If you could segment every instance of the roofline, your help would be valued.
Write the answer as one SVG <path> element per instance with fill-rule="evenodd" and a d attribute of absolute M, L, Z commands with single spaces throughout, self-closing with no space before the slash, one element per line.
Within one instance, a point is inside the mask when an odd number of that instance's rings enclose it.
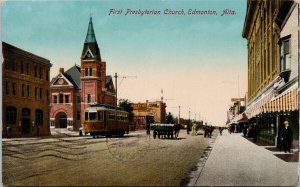
<path fill-rule="evenodd" d="M 255 7 L 255 6 L 257 3 L 257 1 L 255 0 L 247 0 L 247 8 L 244 24 L 242 35 L 243 38 L 247 38 L 249 32 L 249 28 L 251 19 L 253 19 L 253 15 L 252 15 L 254 11 Z"/>
<path fill-rule="evenodd" d="M 22 53 L 26 53 L 23 55 L 27 54 L 25 55 L 29 56 L 27 55 L 32 56 L 35 58 L 36 58 L 36 60 L 49 66 L 50 67 L 52 67 L 52 63 L 51 65 L 50 60 L 47 59 L 32 53 L 24 50 L 15 46 L 12 45 L 6 42 L 2 41 L 2 45 L 4 49 L 4 46 L 9 46 L 7 47 L 13 48 L 21 52 Z"/>

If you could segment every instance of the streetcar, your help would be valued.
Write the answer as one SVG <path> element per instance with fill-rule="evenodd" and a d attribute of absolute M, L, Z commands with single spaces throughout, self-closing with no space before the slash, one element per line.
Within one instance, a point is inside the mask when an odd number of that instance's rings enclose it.
<path fill-rule="evenodd" d="M 128 112 L 122 110 L 118 108 L 116 109 L 115 107 L 107 105 L 96 105 L 86 108 L 84 111 L 84 120 L 82 126 L 82 131 L 87 134 L 88 132 L 94 138 L 99 135 L 104 136 L 110 136 L 115 135 L 120 136 L 124 136 L 125 133 L 129 134 L 129 127 Z"/>

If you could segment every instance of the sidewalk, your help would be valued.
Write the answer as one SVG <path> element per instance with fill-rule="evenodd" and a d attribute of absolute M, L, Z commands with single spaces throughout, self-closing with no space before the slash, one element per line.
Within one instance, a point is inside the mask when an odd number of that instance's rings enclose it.
<path fill-rule="evenodd" d="M 298 162 L 286 162 L 273 155 L 273 152 L 261 146 L 256 145 L 246 139 L 240 134 L 236 134 L 234 133 L 230 134 L 226 131 L 223 131 L 223 136 L 218 136 L 215 142 L 212 150 L 203 168 L 198 168 L 197 177 L 190 180 L 189 186 L 298 186 Z M 193 176 L 195 176 L 194 172 Z"/>

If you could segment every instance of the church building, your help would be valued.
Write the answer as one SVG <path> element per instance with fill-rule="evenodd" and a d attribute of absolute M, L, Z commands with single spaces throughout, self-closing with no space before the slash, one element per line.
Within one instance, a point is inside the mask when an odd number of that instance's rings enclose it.
<path fill-rule="evenodd" d="M 83 119 L 83 112 L 85 108 L 89 107 L 93 104 L 102 104 L 115 105 L 115 89 L 113 83 L 112 77 L 106 75 L 106 62 L 101 57 L 100 51 L 96 39 L 92 21 L 92 17 L 90 17 L 89 25 L 81 56 L 81 65 L 75 65 L 64 72 L 64 68 L 60 68 L 58 75 L 53 78 L 51 82 L 50 89 L 51 94 L 50 115 L 51 127 L 60 128 L 69 128 L 77 131 L 81 125 L 81 119 Z"/>

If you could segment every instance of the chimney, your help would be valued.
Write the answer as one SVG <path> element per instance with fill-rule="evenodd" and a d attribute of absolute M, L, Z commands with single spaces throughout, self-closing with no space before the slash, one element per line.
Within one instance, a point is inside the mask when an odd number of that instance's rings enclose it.
<path fill-rule="evenodd" d="M 60 67 L 62 68 L 59 68 L 59 72 L 62 73 L 64 73 L 64 68 Z"/>

